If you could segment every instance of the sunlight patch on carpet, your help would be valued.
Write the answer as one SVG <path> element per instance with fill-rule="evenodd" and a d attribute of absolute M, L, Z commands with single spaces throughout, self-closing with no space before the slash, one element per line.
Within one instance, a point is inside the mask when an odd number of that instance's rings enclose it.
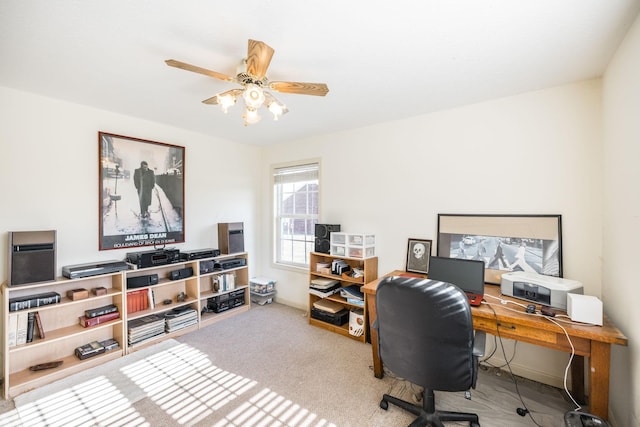
<path fill-rule="evenodd" d="M 92 425 L 116 426 L 120 425 L 137 426 L 145 426 L 149 425 L 133 407 L 130 401 L 103 375 L 94 379 L 69 388 L 26 404 L 20 408 L 20 420 L 24 425 L 33 426 L 69 426 Z"/>
<path fill-rule="evenodd" d="M 308 410 L 266 388 L 240 402 L 226 415 L 220 413 L 226 405 L 240 398 L 257 386 L 257 382 L 214 366 L 206 354 L 186 344 L 181 344 L 121 368 L 121 372 L 145 392 L 148 398 L 179 424 L 193 424 L 208 418 L 220 420 L 213 427 L 230 426 L 254 426 L 267 425 L 331 427 L 335 425 L 319 418 Z"/>

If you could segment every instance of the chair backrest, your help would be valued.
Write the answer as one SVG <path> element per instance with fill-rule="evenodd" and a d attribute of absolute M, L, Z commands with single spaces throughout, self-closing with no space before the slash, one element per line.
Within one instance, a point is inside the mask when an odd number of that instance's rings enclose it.
<path fill-rule="evenodd" d="M 456 286 L 449 283 L 425 279 L 398 277 L 389 277 L 381 280 L 376 290 L 377 324 L 380 357 L 385 367 L 397 376 L 429 389 L 445 391 L 462 391 L 470 389 L 475 382 L 473 347 L 474 334 L 470 307 L 466 294 Z"/>

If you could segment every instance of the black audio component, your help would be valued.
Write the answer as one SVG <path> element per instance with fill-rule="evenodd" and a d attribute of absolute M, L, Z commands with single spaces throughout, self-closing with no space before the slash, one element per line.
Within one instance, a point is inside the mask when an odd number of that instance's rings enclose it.
<path fill-rule="evenodd" d="M 226 254 L 231 254 L 244 252 L 244 229 L 243 222 L 236 222 L 234 223 L 218 223 L 218 242 L 221 253 Z"/>
<path fill-rule="evenodd" d="M 172 280 L 177 280 L 187 278 L 193 276 L 193 268 L 191 267 L 186 267 L 188 268 L 184 268 L 175 270 L 169 272 L 169 278 Z"/>
<path fill-rule="evenodd" d="M 128 253 L 126 255 L 127 262 L 135 265 L 139 268 L 145 268 L 174 263 L 182 261 L 181 259 L 179 250 L 171 248 L 167 248 L 161 249 L 147 251 Z"/>
<path fill-rule="evenodd" d="M 207 299 L 207 308 L 214 312 L 218 313 L 229 309 L 229 294 L 224 294 Z"/>
<path fill-rule="evenodd" d="M 345 308 L 335 313 L 332 313 L 312 307 L 310 315 L 312 318 L 320 320 L 324 322 L 330 323 L 337 326 L 341 326 L 349 322 L 349 310 Z"/>
<path fill-rule="evenodd" d="M 209 273 L 214 271 L 215 265 L 215 261 L 213 260 L 206 260 L 200 262 L 200 274 L 204 274 Z"/>
<path fill-rule="evenodd" d="M 56 230 L 46 230 L 44 231 L 19 231 L 9 232 L 9 240 L 8 286 L 17 286 L 49 281 L 55 280 L 56 260 Z"/>
<path fill-rule="evenodd" d="M 246 258 L 230 258 L 226 259 L 220 260 L 215 264 L 214 269 L 219 270 L 226 270 L 246 266 Z"/>
<path fill-rule="evenodd" d="M 158 274 L 151 274 L 147 275 L 144 275 L 132 277 L 127 277 L 127 289 L 137 288 L 154 285 L 158 283 Z"/>
<path fill-rule="evenodd" d="M 330 232 L 340 232 L 340 224 L 315 224 L 315 252 L 322 253 L 330 254 Z"/>
<path fill-rule="evenodd" d="M 212 311 L 218 313 L 237 307 L 241 306 L 245 304 L 245 293 L 243 289 L 240 289 L 224 294 L 213 297 L 207 299 L 207 307 L 208 311 Z"/>
<path fill-rule="evenodd" d="M 181 251 L 181 259 L 186 261 L 198 259 L 211 258 L 220 255 L 220 250 L 218 249 L 206 248 L 208 249 L 189 250 L 185 251 Z"/>

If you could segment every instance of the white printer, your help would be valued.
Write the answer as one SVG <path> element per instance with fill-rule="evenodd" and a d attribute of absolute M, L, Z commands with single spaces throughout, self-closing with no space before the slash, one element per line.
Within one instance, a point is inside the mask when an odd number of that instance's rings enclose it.
<path fill-rule="evenodd" d="M 543 275 L 537 273 L 525 272 L 511 272 L 502 274 L 501 279 L 501 290 L 502 294 L 563 310 L 567 310 L 567 293 L 583 294 L 583 285 L 578 281 Z"/>

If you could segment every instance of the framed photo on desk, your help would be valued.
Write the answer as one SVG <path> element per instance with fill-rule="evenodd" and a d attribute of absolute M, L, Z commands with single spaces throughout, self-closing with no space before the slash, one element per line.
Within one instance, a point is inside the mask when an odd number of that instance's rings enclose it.
<path fill-rule="evenodd" d="M 500 284 L 502 273 L 512 271 L 526 271 L 562 278 L 562 246 L 561 215 L 484 215 L 462 214 L 438 214 L 438 231 L 437 256 L 481 260 L 485 262 L 485 283 Z"/>
<path fill-rule="evenodd" d="M 408 241 L 407 257 L 406 270 L 407 272 L 427 274 L 428 273 L 430 257 L 431 254 L 432 240 L 417 239 L 411 238 Z"/>

